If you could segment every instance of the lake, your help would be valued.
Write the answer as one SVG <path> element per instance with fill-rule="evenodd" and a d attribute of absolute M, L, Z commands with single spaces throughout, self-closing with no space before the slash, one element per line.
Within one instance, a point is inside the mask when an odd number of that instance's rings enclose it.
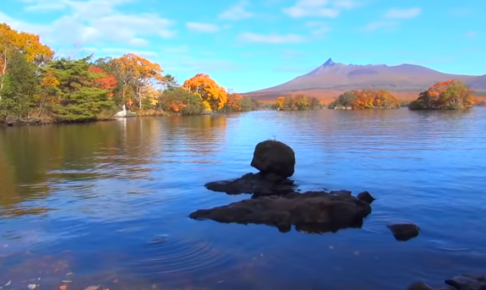
<path fill-rule="evenodd" d="M 4 289 L 27 289 L 27 284 L 36 284 L 45 289 L 58 289 L 63 284 L 74 290 L 99 285 L 104 289 L 254 289 L 399 290 L 418 280 L 439 286 L 445 278 L 464 272 L 486 273 L 486 231 L 486 108 L 476 108 L 467 112 L 415 112 L 403 108 L 398 110 L 366 111 L 339 111 L 327 110 L 300 112 L 259 111 L 225 116 L 165 117 L 132 118 L 90 124 L 0 128 L 0 285 L 11 284 Z M 248 198 L 248 195 L 231 196 L 207 190 L 203 185 L 210 181 L 235 178 L 249 172 L 257 172 L 249 166 L 256 143 L 268 139 L 276 139 L 290 145 L 296 153 L 296 171 L 293 178 L 302 190 L 351 190 L 355 194 L 366 189 L 377 198 L 361 229 L 348 229 L 326 234 L 308 234 L 295 231 L 281 233 L 275 228 L 262 225 L 238 225 L 188 219 L 188 215 L 198 209 L 213 207 Z M 422 230 L 417 238 L 404 242 L 396 242 L 386 225 L 398 222 L 415 222 Z"/>

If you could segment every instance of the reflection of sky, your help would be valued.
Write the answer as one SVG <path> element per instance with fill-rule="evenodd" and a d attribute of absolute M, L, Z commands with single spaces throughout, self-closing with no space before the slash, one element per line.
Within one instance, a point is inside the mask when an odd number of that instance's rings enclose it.
<path fill-rule="evenodd" d="M 484 194 L 486 138 L 481 130 L 485 128 L 484 109 L 476 109 L 466 114 L 423 114 L 402 109 L 393 111 L 339 112 L 329 110 L 310 112 L 253 112 L 228 116 L 223 124 L 194 124 L 194 120 L 162 118 L 135 118 L 111 124 L 113 130 L 121 130 L 114 138 L 102 143 L 91 153 L 83 151 L 80 159 L 72 158 L 60 167 L 44 168 L 49 196 L 30 196 L 14 206 L 25 209 L 42 207 L 52 209 L 43 214 L 18 216 L 0 222 L 0 231 L 8 234 L 0 237 L 0 246 L 7 242 L 10 247 L 0 250 L 0 254 L 18 250 L 33 249 L 49 253 L 71 248 L 80 258 L 104 252 L 107 256 L 122 254 L 129 260 L 143 257 L 129 265 L 154 266 L 153 257 L 170 257 L 175 252 L 183 256 L 187 264 L 206 258 L 222 266 L 226 261 L 223 256 L 228 250 L 237 251 L 243 256 L 269 257 L 275 270 L 261 269 L 265 275 L 300 273 L 302 280 L 317 281 L 320 272 L 333 273 L 338 266 L 355 277 L 373 284 L 403 282 L 424 275 L 435 265 L 433 273 L 427 278 L 443 279 L 446 275 L 438 266 L 442 260 L 452 270 L 468 269 L 475 270 L 485 263 L 484 233 L 478 230 L 486 221 L 484 210 Z M 233 196 L 207 191 L 203 186 L 205 182 L 236 177 L 242 174 L 256 171 L 249 166 L 254 148 L 259 141 L 272 138 L 286 142 L 294 148 L 297 158 L 295 180 L 305 189 L 368 190 L 378 198 L 362 230 L 347 230 L 320 236 L 295 233 L 281 234 L 276 229 L 263 226 L 218 224 L 210 221 L 193 221 L 187 217 L 193 210 L 226 204 L 249 196 Z M 400 221 L 417 222 L 422 230 L 420 237 L 407 243 L 395 243 L 385 224 Z M 148 242 L 159 236 L 167 236 L 170 243 L 153 245 Z M 83 143 L 64 148 L 63 154 L 69 155 Z M 345 283 L 343 275 L 331 275 L 336 284 Z M 217 259 L 205 252 L 217 249 Z M 192 244 L 207 243 L 205 247 L 190 248 Z M 386 280 L 391 270 L 398 278 Z M 35 183 L 17 186 L 40 186 Z M 418 269 L 412 273 L 402 269 Z M 85 142 L 100 142 L 95 139 Z"/>

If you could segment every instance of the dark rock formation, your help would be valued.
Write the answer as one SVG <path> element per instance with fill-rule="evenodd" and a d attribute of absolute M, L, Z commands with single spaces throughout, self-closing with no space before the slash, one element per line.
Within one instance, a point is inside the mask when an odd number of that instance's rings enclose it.
<path fill-rule="evenodd" d="M 248 173 L 239 178 L 231 180 L 211 182 L 204 185 L 209 190 L 220 192 L 224 192 L 228 194 L 240 194 L 244 193 L 253 194 L 256 196 L 275 195 L 283 195 L 294 191 L 295 186 L 293 181 L 288 179 L 283 179 L 276 181 L 270 181 L 261 173 L 253 174 L 255 173 Z"/>
<path fill-rule="evenodd" d="M 297 230 L 308 232 L 335 232 L 341 229 L 351 227 L 361 227 L 364 218 L 371 213 L 371 208 L 369 204 L 354 197 L 348 192 L 342 192 L 335 194 L 324 192 L 309 192 L 303 193 L 294 192 L 281 196 L 265 196 L 232 203 L 228 205 L 207 209 L 198 210 L 190 214 L 189 218 L 200 220 L 209 219 L 225 223 L 256 224 L 264 224 L 277 227 L 282 232 L 286 232 L 290 231 L 292 225 L 295 225 Z"/>
<path fill-rule="evenodd" d="M 417 225 L 413 224 L 394 224 L 386 226 L 392 231 L 392 232 L 396 240 L 401 241 L 406 241 L 416 237 L 419 235 L 420 228 Z"/>
<path fill-rule="evenodd" d="M 446 285 L 440 288 L 434 288 L 422 282 L 418 282 L 414 283 L 408 287 L 408 290 L 486 290 L 486 278 L 484 275 L 474 274 L 460 274 L 444 281 Z"/>
<path fill-rule="evenodd" d="M 257 169 L 265 176 L 270 175 L 266 178 L 270 181 L 276 181 L 290 177 L 294 174 L 295 162 L 295 154 L 292 148 L 281 142 L 273 140 L 267 140 L 257 144 L 255 148 L 253 158 L 251 162 L 251 166 Z"/>
<path fill-rule="evenodd" d="M 375 199 L 368 191 L 364 191 L 360 193 L 357 196 L 358 199 L 367 202 L 369 204 L 371 204 Z"/>

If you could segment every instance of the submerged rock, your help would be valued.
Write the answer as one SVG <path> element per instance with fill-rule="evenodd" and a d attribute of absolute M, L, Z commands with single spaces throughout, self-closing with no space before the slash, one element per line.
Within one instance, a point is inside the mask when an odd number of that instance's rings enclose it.
<path fill-rule="evenodd" d="M 401 241 L 407 241 L 418 236 L 420 230 L 418 226 L 414 224 L 408 223 L 404 223 L 406 224 L 394 224 L 386 226 L 392 231 L 392 232 L 396 240 Z"/>
<path fill-rule="evenodd" d="M 309 192 L 303 193 L 293 192 L 283 196 L 266 196 L 234 202 L 228 205 L 207 209 L 197 210 L 189 215 L 190 218 L 199 220 L 208 219 L 225 223 L 254 224 L 263 224 L 276 227 L 282 232 L 286 232 L 290 231 L 292 225 L 295 225 L 297 230 L 308 232 L 335 232 L 340 229 L 352 227 L 361 227 L 364 218 L 371 213 L 371 208 L 369 204 L 356 198 L 347 192 L 335 194 L 324 192 Z"/>
<path fill-rule="evenodd" d="M 228 194 L 240 194 L 244 193 L 253 194 L 257 196 L 270 195 L 284 195 L 290 192 L 293 192 L 295 187 L 294 181 L 287 179 L 283 179 L 276 181 L 270 181 L 261 173 L 253 174 L 255 173 L 248 173 L 239 178 L 230 180 L 212 182 L 205 184 L 205 187 L 210 190 L 220 192 L 224 192 Z"/>
<path fill-rule="evenodd" d="M 273 140 L 268 140 L 259 143 L 256 145 L 251 163 L 251 166 L 259 170 L 261 174 L 265 176 L 267 175 L 276 181 L 281 178 L 287 178 L 293 176 L 296 161 L 295 158 L 295 154 L 292 148 L 281 142 Z"/>
<path fill-rule="evenodd" d="M 414 283 L 407 288 L 409 290 L 486 290 L 486 278 L 484 275 L 474 274 L 460 274 L 444 281 L 446 285 L 445 285 L 440 288 L 434 288 L 422 282 L 418 282 Z"/>

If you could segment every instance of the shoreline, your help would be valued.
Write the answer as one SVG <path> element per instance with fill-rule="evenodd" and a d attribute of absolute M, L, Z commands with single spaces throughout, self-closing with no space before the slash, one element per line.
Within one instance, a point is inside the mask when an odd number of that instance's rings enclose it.
<path fill-rule="evenodd" d="M 215 112 L 190 115 L 184 115 L 162 111 L 152 112 L 148 111 L 141 114 L 135 114 L 122 117 L 118 117 L 114 116 L 110 118 L 104 118 L 88 120 L 74 121 L 43 121 L 39 119 L 28 121 L 20 121 L 8 123 L 4 122 L 0 122 L 0 127 L 18 127 L 33 126 L 56 125 L 83 124 L 101 122 L 114 121 L 122 119 L 131 118 L 156 117 L 188 116 L 209 116 L 226 115 L 236 113 L 244 113 L 256 111 L 271 111 L 282 112 L 305 111 L 327 110 L 348 111 L 387 110 L 396 110 L 408 107 L 401 107 L 399 108 L 389 108 L 357 109 L 335 109 L 325 108 L 310 110 L 274 110 L 266 108 L 249 111 L 235 112 L 221 112 L 213 113 Z M 468 111 L 477 107 L 481 108 L 486 106 L 482 105 L 477 105 L 471 108 L 462 110 L 435 110 L 431 109 L 425 110 L 411 110 L 414 111 Z"/>

